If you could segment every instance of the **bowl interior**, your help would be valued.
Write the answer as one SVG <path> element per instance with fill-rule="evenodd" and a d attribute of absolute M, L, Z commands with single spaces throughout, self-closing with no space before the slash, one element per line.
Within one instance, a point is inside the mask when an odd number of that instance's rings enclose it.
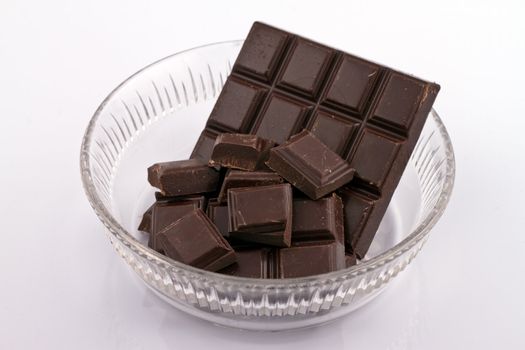
<path fill-rule="evenodd" d="M 153 203 L 155 188 L 151 187 L 147 181 L 147 167 L 154 163 L 188 158 L 209 114 L 214 104 L 214 98 L 201 100 L 182 109 L 167 113 L 165 117 L 147 125 L 144 131 L 129 146 L 119 159 L 111 189 L 110 209 L 116 219 L 129 233 L 145 245 L 148 238 L 137 230 L 144 211 Z M 367 258 L 375 256 L 391 248 L 408 235 L 421 217 L 421 191 L 415 169 L 412 165 L 405 171 L 399 186 L 383 220 L 368 254 Z"/>
<path fill-rule="evenodd" d="M 236 41 L 209 45 L 180 53 L 157 62 L 138 72 L 114 90 L 102 104 L 89 126 L 82 146 L 81 165 L 84 183 L 90 200 L 104 223 L 114 231 L 133 237 L 130 244 L 136 244 L 135 240 L 145 243 L 147 238 L 136 230 L 142 214 L 154 200 L 154 189 L 147 182 L 147 167 L 156 162 L 187 159 L 201 131 L 243 42 Z M 408 243 L 412 236 L 419 234 L 435 221 L 446 205 L 447 198 L 443 197 L 444 192 L 450 192 L 453 176 L 453 160 L 450 143 L 437 114 L 432 112 L 383 220 L 370 250 L 365 260 L 369 260 Z M 144 246 L 145 254 L 157 255 Z"/>

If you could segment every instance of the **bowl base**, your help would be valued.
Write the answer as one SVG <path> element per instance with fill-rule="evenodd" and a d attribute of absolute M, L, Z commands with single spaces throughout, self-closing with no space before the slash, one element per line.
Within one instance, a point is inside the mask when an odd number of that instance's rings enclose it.
<path fill-rule="evenodd" d="M 386 289 L 384 288 L 378 288 L 357 302 L 350 305 L 344 305 L 325 313 L 318 312 L 313 319 L 310 314 L 305 314 L 303 318 L 298 317 L 297 315 L 288 317 L 284 316 L 279 318 L 273 317 L 264 317 L 252 318 L 248 317 L 242 318 L 241 317 L 220 312 L 216 313 L 212 313 L 207 309 L 202 310 L 197 307 L 191 307 L 187 304 L 181 303 L 171 298 L 147 283 L 145 283 L 156 295 L 164 301 L 182 312 L 201 319 L 206 319 L 216 326 L 221 327 L 251 331 L 264 332 L 282 332 L 315 327 L 327 324 L 347 315 L 356 310 L 362 307 L 374 299 Z"/>

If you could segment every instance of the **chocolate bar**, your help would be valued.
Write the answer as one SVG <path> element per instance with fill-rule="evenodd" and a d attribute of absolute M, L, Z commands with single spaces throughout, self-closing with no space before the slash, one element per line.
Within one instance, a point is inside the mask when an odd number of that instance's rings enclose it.
<path fill-rule="evenodd" d="M 331 149 L 349 162 L 350 166 L 356 169 L 355 179 L 340 193 L 346 210 L 345 225 L 346 249 L 361 258 L 365 255 L 391 199 L 439 90 L 439 85 L 428 82 L 264 24 L 255 22 L 242 48 L 203 132 L 191 156 L 209 159 L 214 140 L 218 134 L 225 132 L 254 134 L 281 144 L 305 127 Z"/>
<path fill-rule="evenodd" d="M 212 192 L 217 190 L 220 178 L 220 173 L 216 170 L 209 167 L 207 163 L 201 161 L 196 159 L 185 160 L 161 163 L 157 163 L 148 168 L 148 180 L 151 185 L 159 189 L 162 195 L 167 196 L 181 196 L 201 193 Z"/>
<path fill-rule="evenodd" d="M 352 180 L 355 171 L 348 163 L 322 143 L 308 131 L 305 130 L 300 133 L 293 136 L 290 140 L 278 147 L 271 149 L 269 158 L 266 164 L 272 169 L 312 199 L 318 199 L 342 186 Z"/>
<path fill-rule="evenodd" d="M 292 221 L 292 192 L 290 184 L 277 184 L 266 186 L 237 188 L 229 189 L 228 194 L 229 228 L 229 236 L 246 241 L 270 245 L 289 247 L 291 243 Z"/>
<path fill-rule="evenodd" d="M 249 172 L 233 170 L 229 170 L 226 174 L 222 184 L 221 189 L 219 195 L 217 199 L 220 203 L 226 201 L 227 197 L 227 191 L 231 188 L 248 187 L 263 186 L 282 183 L 283 179 L 279 175 L 272 172 L 264 171 L 257 171 Z"/>
<path fill-rule="evenodd" d="M 303 241 L 336 241 L 344 245 L 344 232 L 343 205 L 341 199 L 335 194 L 317 200 L 313 200 L 306 198 L 294 198 L 293 204 L 292 235 L 292 242 L 295 243 Z"/>
<path fill-rule="evenodd" d="M 249 171 L 253 171 L 262 166 L 267 158 L 269 149 L 276 144 L 272 141 L 267 140 L 254 135 L 240 134 L 222 134 L 217 137 L 215 142 L 211 157 L 208 165 L 216 167 L 218 166 Z"/>
<path fill-rule="evenodd" d="M 167 256 L 173 259 L 189 265 L 211 271 L 216 271 L 222 269 L 236 261 L 235 253 L 229 244 L 222 236 L 214 225 L 201 209 L 194 209 L 180 219 L 168 225 L 159 232 L 159 239 L 161 247 Z"/>

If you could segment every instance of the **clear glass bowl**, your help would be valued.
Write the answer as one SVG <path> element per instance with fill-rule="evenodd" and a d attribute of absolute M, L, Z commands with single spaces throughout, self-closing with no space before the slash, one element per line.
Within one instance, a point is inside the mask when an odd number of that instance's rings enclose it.
<path fill-rule="evenodd" d="M 221 325 L 256 330 L 282 330 L 317 325 L 351 312 L 372 299 L 387 286 L 389 281 L 405 268 L 417 254 L 425 242 L 431 229 L 444 211 L 452 190 L 455 170 L 453 150 L 448 134 L 436 112 L 432 111 L 367 257 L 356 266 L 335 272 L 306 278 L 275 280 L 265 280 L 231 277 L 197 269 L 172 260 L 148 248 L 145 244 L 146 238 L 136 230 L 143 211 L 152 203 L 154 190 L 147 182 L 146 168 L 156 162 L 187 158 L 229 73 L 243 41 L 232 41 L 203 46 L 169 56 L 139 71 L 116 88 L 102 103 L 90 121 L 82 143 L 80 160 L 82 180 L 88 198 L 97 215 L 105 226 L 110 240 L 118 253 L 152 290 L 180 310 Z"/>

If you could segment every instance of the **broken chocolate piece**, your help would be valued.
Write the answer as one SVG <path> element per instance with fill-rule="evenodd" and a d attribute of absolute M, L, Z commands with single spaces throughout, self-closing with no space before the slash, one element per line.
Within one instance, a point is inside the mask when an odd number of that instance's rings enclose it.
<path fill-rule="evenodd" d="M 344 245 L 344 232 L 343 205 L 341 199 L 335 194 L 317 200 L 313 200 L 306 198 L 295 198 L 293 203 L 292 236 L 292 242 L 309 241 L 336 241 Z"/>
<path fill-rule="evenodd" d="M 234 170 L 229 170 L 226 174 L 219 195 L 217 199 L 220 203 L 226 201 L 227 197 L 227 192 L 229 188 L 249 187 L 262 186 L 275 184 L 282 183 L 283 179 L 277 174 L 273 172 L 265 171 L 257 171 L 249 172 Z"/>
<path fill-rule="evenodd" d="M 198 202 L 198 207 L 204 210 L 206 209 L 207 204 L 207 200 L 206 196 L 202 195 L 198 195 L 176 196 L 166 196 L 162 194 L 163 193 L 157 191 L 156 193 L 155 191 L 155 198 L 157 202 L 165 202 L 188 201 L 194 201 Z"/>
<path fill-rule="evenodd" d="M 138 227 L 138 230 L 144 232 L 149 233 L 151 232 L 152 210 L 153 210 L 154 204 L 152 204 L 144 213 L 141 221 Z"/>
<path fill-rule="evenodd" d="M 332 272 L 340 269 L 345 268 L 345 260 L 344 245 L 337 242 L 317 242 L 299 245 L 295 245 L 289 248 L 257 249 L 255 248 L 236 251 L 237 262 L 218 272 L 224 274 L 241 277 L 262 278 L 294 278 L 303 277 Z"/>
<path fill-rule="evenodd" d="M 156 187 L 160 190 L 162 195 L 167 196 L 179 196 L 202 193 L 217 191 L 220 178 L 220 173 L 200 160 L 196 159 L 189 160 L 185 160 L 161 163 L 158 163 L 148 168 L 148 180 L 152 186 Z"/>
<path fill-rule="evenodd" d="M 180 219 L 164 228 L 159 234 L 159 238 L 162 248 L 167 256 L 173 259 L 189 265 L 211 271 L 216 271 L 222 269 L 236 261 L 235 253 L 229 244 L 222 236 L 214 225 L 201 209 L 195 209 Z"/>
<path fill-rule="evenodd" d="M 356 265 L 357 261 L 357 257 L 353 254 L 349 253 L 346 253 L 345 256 L 345 265 L 347 268 L 352 266 Z"/>
<path fill-rule="evenodd" d="M 241 134 L 220 134 L 217 138 L 215 142 L 211 157 L 209 161 L 209 165 L 214 167 L 218 166 L 249 171 L 253 171 L 263 165 L 267 158 L 269 149 L 276 144 L 272 141 L 266 140 L 255 135 Z"/>
<path fill-rule="evenodd" d="M 293 278 L 302 277 L 326 273 L 345 268 L 345 260 L 344 245 L 338 242 L 327 243 L 325 242 L 318 242 L 301 245 L 295 245 L 289 248 L 282 248 L 277 251 L 278 257 L 278 278 Z"/>
<path fill-rule="evenodd" d="M 282 145 L 271 149 L 269 158 L 266 164 L 284 178 L 311 198 L 317 199 L 337 189 L 352 180 L 355 170 L 344 160 L 331 150 L 308 131 L 304 130 Z"/>
<path fill-rule="evenodd" d="M 215 225 L 221 234 L 225 237 L 229 236 L 228 226 L 229 224 L 228 207 L 226 203 L 220 203 L 215 199 L 211 199 L 208 203 L 207 214 L 210 219 Z"/>
<path fill-rule="evenodd" d="M 290 246 L 291 242 L 292 216 L 292 192 L 290 184 L 278 184 L 274 185 L 255 187 L 233 188 L 228 191 L 229 229 L 230 236 L 236 238 L 247 241 L 284 247 Z"/>
<path fill-rule="evenodd" d="M 239 249 L 250 249 L 257 248 L 260 246 L 256 243 L 240 240 L 230 236 L 228 229 L 229 221 L 228 207 L 226 203 L 220 203 L 215 199 L 210 199 L 207 210 L 207 215 L 211 220 L 217 227 L 219 231 L 227 240 L 230 244 L 236 251 Z"/>
<path fill-rule="evenodd" d="M 270 275 L 268 256 L 270 250 L 265 248 L 257 248 L 253 249 L 248 249 L 236 250 L 235 254 L 236 256 L 236 262 L 217 272 L 229 275 L 241 277 L 258 278 L 273 278 Z"/>
<path fill-rule="evenodd" d="M 198 208 L 199 208 L 199 201 L 192 201 L 190 200 L 186 201 L 181 200 L 173 202 L 156 203 L 152 206 L 151 223 L 151 229 L 148 244 L 149 247 L 157 251 L 162 252 L 159 240 L 159 233 L 170 224 L 178 220 L 187 214 Z"/>
<path fill-rule="evenodd" d="M 352 252 L 360 258 L 363 258 L 374 237 L 378 226 L 382 219 L 383 213 L 386 209 L 387 202 L 379 200 L 377 196 L 374 196 L 362 191 L 357 191 L 350 187 L 340 189 L 338 192 L 343 202 L 344 208 L 345 232 L 345 243 L 348 252 Z M 374 222 L 369 223 L 370 219 Z M 372 231 L 372 227 L 376 228 Z"/>

